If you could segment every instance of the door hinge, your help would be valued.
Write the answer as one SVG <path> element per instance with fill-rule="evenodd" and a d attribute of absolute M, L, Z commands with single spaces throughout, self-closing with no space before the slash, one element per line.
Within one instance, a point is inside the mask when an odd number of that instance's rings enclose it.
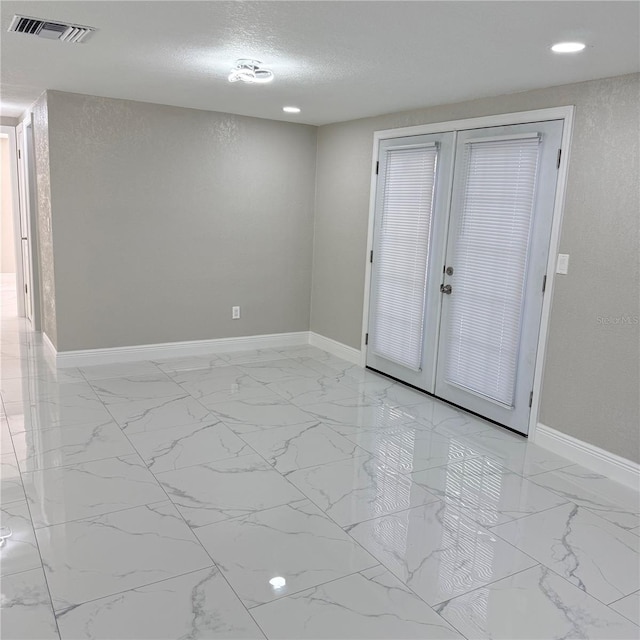
<path fill-rule="evenodd" d="M 530 392 L 529 403 L 529 407 L 532 407 L 533 397 L 533 391 Z"/>
<path fill-rule="evenodd" d="M 373 253 L 374 253 L 372 249 L 370 252 L 370 263 L 373 263 Z"/>
<path fill-rule="evenodd" d="M 365 335 L 365 345 L 368 345 L 369 335 L 367 332 Z"/>
<path fill-rule="evenodd" d="M 547 275 L 544 275 L 543 277 L 542 290 L 543 294 L 545 292 L 547 279 Z"/>
<path fill-rule="evenodd" d="M 562 149 L 560 149 L 562 148 L 558 149 L 557 160 L 557 168 L 558 170 L 560 166 Z"/>
<path fill-rule="evenodd" d="M 377 161 L 376 164 L 376 175 L 378 175 L 379 171 L 379 161 Z"/>
<path fill-rule="evenodd" d="M 21 159 L 21 151 L 22 150 L 18 149 L 18 159 Z"/>
<path fill-rule="evenodd" d="M 28 294 L 28 287 L 26 283 L 25 286 L 25 294 Z"/>

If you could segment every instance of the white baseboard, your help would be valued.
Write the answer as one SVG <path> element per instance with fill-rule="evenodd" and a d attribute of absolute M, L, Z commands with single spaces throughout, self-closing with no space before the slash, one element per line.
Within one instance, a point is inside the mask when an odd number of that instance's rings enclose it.
<path fill-rule="evenodd" d="M 577 439 L 538 422 L 534 439 L 535 443 L 553 452 L 636 490 L 640 490 L 640 464 L 634 462 L 604 450 L 596 446 Z"/>
<path fill-rule="evenodd" d="M 360 350 L 348 346 L 332 339 L 313 332 L 309 332 L 309 344 L 330 353 L 335 356 L 357 365 L 361 365 L 361 354 Z"/>
<path fill-rule="evenodd" d="M 185 357 L 197 355 L 254 349 L 277 348 L 310 344 L 356 365 L 361 365 L 361 351 L 312 332 L 297 332 L 194 341 L 151 344 L 120 347 L 79 350 L 58 352 L 48 337 L 43 332 L 43 342 L 49 355 L 58 368 L 85 366 L 177 357 Z"/>
<path fill-rule="evenodd" d="M 57 363 L 57 352 L 55 347 L 46 333 L 45 334 L 43 330 L 42 334 L 42 338 L 44 349 L 45 356 L 51 365 L 55 366 L 59 366 Z"/>
<path fill-rule="evenodd" d="M 276 348 L 309 344 L 309 331 L 226 338 L 142 345 L 122 347 L 106 348 L 58 352 L 44 333 L 43 338 L 48 350 L 53 353 L 57 367 L 75 367 L 177 357 L 183 357 L 253 349 Z"/>

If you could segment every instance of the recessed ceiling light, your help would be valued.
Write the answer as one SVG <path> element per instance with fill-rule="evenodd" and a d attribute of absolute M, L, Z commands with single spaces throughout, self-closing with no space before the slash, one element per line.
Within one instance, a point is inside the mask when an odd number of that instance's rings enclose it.
<path fill-rule="evenodd" d="M 573 53 L 581 51 L 587 46 L 583 43 L 577 42 L 561 42 L 554 44 L 551 48 L 553 52 L 560 53 Z"/>
<path fill-rule="evenodd" d="M 301 109 L 297 107 L 291 106 L 285 106 L 284 108 L 283 106 L 283 111 L 287 113 L 300 113 Z"/>
<path fill-rule="evenodd" d="M 267 83 L 272 81 L 274 76 L 273 72 L 263 67 L 261 62 L 253 59 L 238 59 L 236 65 L 231 71 L 228 77 L 229 82 L 234 82 L 241 81 L 247 83 Z"/>

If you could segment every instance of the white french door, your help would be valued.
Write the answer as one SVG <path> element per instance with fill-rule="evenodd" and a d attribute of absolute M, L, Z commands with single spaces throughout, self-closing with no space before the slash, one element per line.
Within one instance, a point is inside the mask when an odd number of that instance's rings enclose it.
<path fill-rule="evenodd" d="M 429 330 L 438 319 L 441 294 L 428 284 L 439 278 L 444 257 L 444 246 L 440 239 L 446 231 L 452 172 L 454 133 L 415 136 L 383 141 L 380 146 L 378 165 L 378 181 L 372 262 L 372 280 L 367 359 L 367 366 L 423 389 L 430 389 L 434 383 L 433 355 L 437 346 L 436 337 Z"/>
<path fill-rule="evenodd" d="M 430 203 L 424 194 L 430 190 L 430 169 L 424 168 L 421 183 L 418 170 L 399 178 L 405 167 L 393 155 L 394 145 L 406 144 L 407 137 L 383 142 L 380 149 L 380 168 L 376 200 L 367 366 L 387 374 L 522 433 L 527 434 L 532 389 L 557 178 L 557 161 L 562 133 L 563 121 L 549 121 L 440 134 L 438 152 L 447 156 L 448 163 L 436 163 L 433 181 L 439 196 Z"/>

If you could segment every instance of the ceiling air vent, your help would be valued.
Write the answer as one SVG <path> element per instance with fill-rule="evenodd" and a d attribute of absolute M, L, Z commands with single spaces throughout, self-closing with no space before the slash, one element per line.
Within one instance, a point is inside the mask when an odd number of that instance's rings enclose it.
<path fill-rule="evenodd" d="M 59 40 L 66 42 L 79 43 L 84 41 L 95 29 L 91 27 L 84 26 L 15 15 L 9 27 L 8 31 L 33 35 L 48 39 Z"/>

